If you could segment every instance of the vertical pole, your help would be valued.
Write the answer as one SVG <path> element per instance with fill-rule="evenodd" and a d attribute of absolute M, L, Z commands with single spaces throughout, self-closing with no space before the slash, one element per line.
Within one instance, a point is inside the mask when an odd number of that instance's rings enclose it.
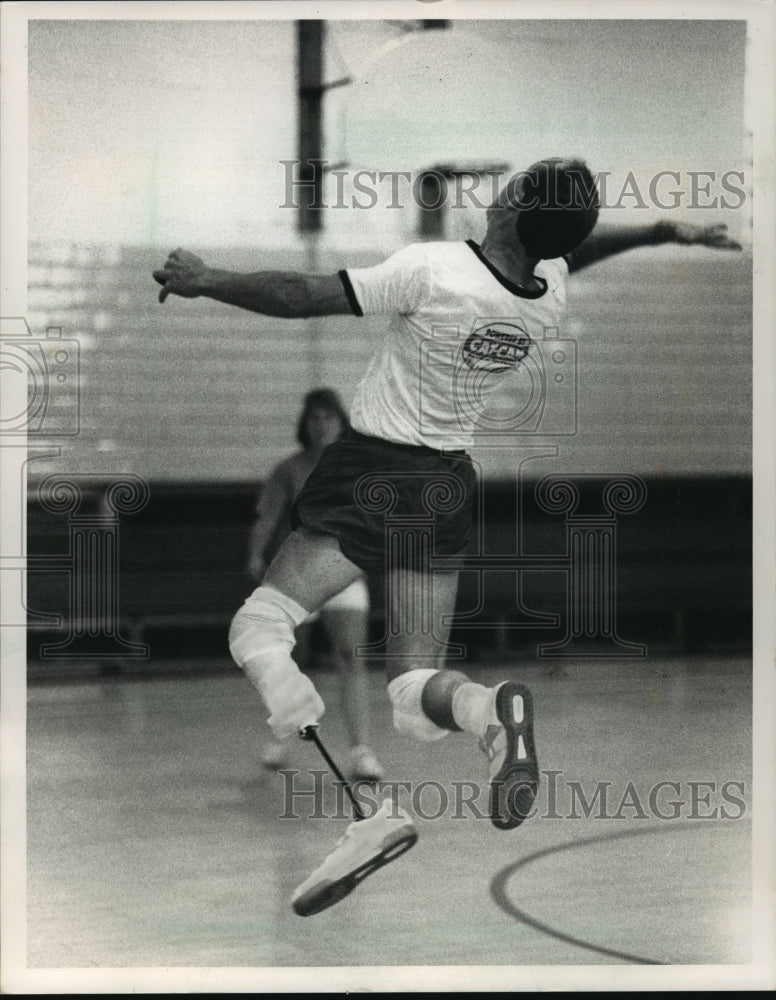
<path fill-rule="evenodd" d="M 322 101 L 324 92 L 323 77 L 323 53 L 325 22 L 320 20 L 299 20 L 297 24 L 298 97 L 298 135 L 299 179 L 306 183 L 299 188 L 301 198 L 297 224 L 306 244 L 306 268 L 309 273 L 317 273 L 320 268 L 318 238 L 323 228 L 322 199 L 323 159 Z M 322 381 L 321 325 L 319 320 L 311 319 L 308 323 L 310 384 L 314 385 Z"/>
<path fill-rule="evenodd" d="M 299 178 L 308 184 L 299 188 L 301 197 L 297 228 L 302 232 L 318 232 L 322 227 L 322 157 L 323 139 L 322 135 L 323 53 L 325 22 L 318 20 L 303 20 L 297 22 L 298 92 L 299 101 L 298 124 Z"/>

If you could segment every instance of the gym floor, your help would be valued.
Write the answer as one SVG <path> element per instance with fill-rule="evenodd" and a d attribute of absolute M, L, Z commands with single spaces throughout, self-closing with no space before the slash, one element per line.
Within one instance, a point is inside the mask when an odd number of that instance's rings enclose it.
<path fill-rule="evenodd" d="M 752 961 L 752 813 L 751 664 L 747 659 L 697 658 L 529 665 L 519 672 L 535 693 L 537 742 L 544 778 L 536 815 L 516 831 L 500 832 L 477 813 L 486 808 L 486 760 L 472 737 L 459 733 L 432 745 L 414 745 L 393 732 L 382 673 L 371 671 L 373 745 L 393 782 L 400 804 L 415 809 L 420 838 L 413 850 L 373 875 L 336 906 L 314 917 L 300 918 L 290 908 L 291 891 L 324 859 L 348 824 L 347 810 L 338 805 L 329 774 L 322 778 L 324 818 L 316 818 L 314 798 L 289 792 L 314 788 L 312 772 L 326 767 L 313 744 L 291 740 L 286 777 L 261 768 L 261 746 L 268 733 L 259 700 L 243 676 L 226 663 L 216 669 L 29 683 L 27 730 L 27 968 L 36 969 L 234 969 L 248 970 L 383 967 L 503 967 L 495 989 L 525 989 L 521 967 L 745 965 Z M 320 732 L 335 761 L 344 759 L 345 743 L 333 674 L 322 672 L 315 678 L 328 707 Z M 487 684 L 514 674 L 514 665 L 479 669 L 472 675 Z M 355 988 L 371 988 L 355 971 Z"/>

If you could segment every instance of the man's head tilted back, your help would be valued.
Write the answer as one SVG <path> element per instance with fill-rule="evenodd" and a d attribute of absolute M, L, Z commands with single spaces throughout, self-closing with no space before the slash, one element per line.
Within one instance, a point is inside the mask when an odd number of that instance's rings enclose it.
<path fill-rule="evenodd" d="M 528 256 L 541 259 L 552 259 L 571 252 L 592 232 L 598 218 L 599 198 L 594 176 L 582 159 L 546 158 L 512 177 L 499 197 L 497 204 L 488 211 L 488 232 L 502 239 L 516 236 Z"/>

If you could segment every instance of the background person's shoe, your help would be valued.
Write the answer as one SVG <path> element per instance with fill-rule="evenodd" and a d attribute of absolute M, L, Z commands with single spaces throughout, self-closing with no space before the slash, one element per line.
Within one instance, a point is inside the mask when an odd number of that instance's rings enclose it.
<path fill-rule="evenodd" d="M 376 783 L 384 777 L 384 770 L 371 748 L 365 745 L 357 745 L 350 750 L 350 777 L 355 781 L 359 780 L 371 783 Z"/>
<path fill-rule="evenodd" d="M 279 741 L 272 740 L 264 744 L 261 751 L 261 762 L 263 767 L 269 770 L 278 770 L 284 766 L 287 760 L 287 748 L 285 744 Z"/>

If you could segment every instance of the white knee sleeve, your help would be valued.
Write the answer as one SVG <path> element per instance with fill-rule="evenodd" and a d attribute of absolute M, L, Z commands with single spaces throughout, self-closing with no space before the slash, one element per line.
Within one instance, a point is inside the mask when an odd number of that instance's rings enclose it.
<path fill-rule="evenodd" d="M 435 669 L 413 669 L 398 676 L 388 684 L 388 692 L 393 708 L 393 721 L 397 731 L 410 735 L 425 742 L 435 741 L 449 734 L 449 730 L 438 727 L 424 713 L 421 706 L 422 691 L 429 678 L 439 671 Z"/>
<path fill-rule="evenodd" d="M 295 643 L 294 629 L 309 616 L 308 612 L 289 597 L 270 587 L 262 586 L 254 591 L 234 617 L 229 634 L 229 645 L 232 656 L 238 666 L 251 672 L 269 671 L 273 668 L 284 664 L 293 665 L 290 657 Z"/>

